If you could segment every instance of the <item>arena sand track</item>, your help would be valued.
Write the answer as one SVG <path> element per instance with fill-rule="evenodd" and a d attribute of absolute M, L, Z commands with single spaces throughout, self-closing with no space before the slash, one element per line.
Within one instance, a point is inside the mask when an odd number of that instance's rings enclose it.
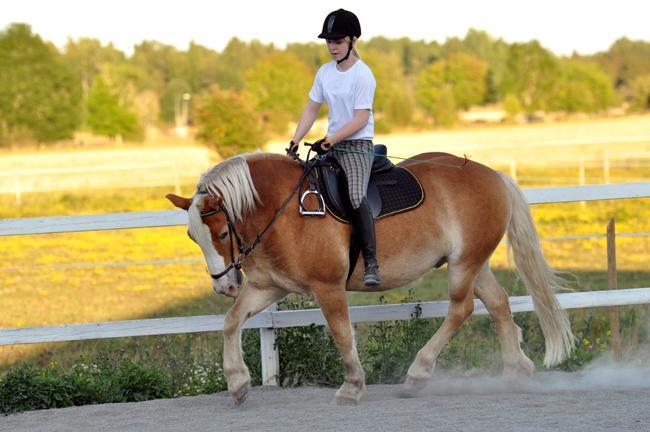
<path fill-rule="evenodd" d="M 426 430 L 453 431 L 598 431 L 645 431 L 650 423 L 650 369 L 609 367 L 588 370 L 581 373 L 540 372 L 533 378 L 517 385 L 505 385 L 496 377 L 476 377 L 434 378 L 421 396 L 413 399 L 401 399 L 397 397 L 398 386 L 378 385 L 370 387 L 358 407 L 339 407 L 332 404 L 333 389 L 308 387 L 289 389 L 254 387 L 244 405 L 236 408 L 227 393 L 125 404 L 109 404 L 22 413 L 0 418 L 0 430 L 16 432 L 31 431 L 143 431 L 163 432 L 172 431 L 369 431 L 373 432 Z"/>

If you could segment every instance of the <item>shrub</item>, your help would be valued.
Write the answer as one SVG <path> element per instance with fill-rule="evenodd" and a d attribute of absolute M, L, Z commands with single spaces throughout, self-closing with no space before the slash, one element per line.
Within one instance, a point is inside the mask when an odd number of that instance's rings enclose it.
<path fill-rule="evenodd" d="M 224 157 L 229 157 L 239 152 L 247 152 L 256 150 L 264 144 L 267 135 L 262 127 L 262 120 L 260 114 L 254 110 L 251 103 L 244 94 L 233 91 L 224 90 L 214 87 L 207 97 L 199 98 L 198 107 L 195 113 L 195 117 L 198 129 L 197 138 L 215 149 Z"/>
<path fill-rule="evenodd" d="M 9 372 L 0 383 L 0 413 L 7 414 L 23 411 L 65 407 L 73 405 L 72 395 L 73 389 L 68 380 L 62 379 L 53 369 L 36 370 L 30 367 L 19 367 Z"/>
<path fill-rule="evenodd" d="M 127 360 L 115 365 L 105 360 L 93 365 L 79 364 L 67 373 L 59 373 L 53 368 L 38 370 L 31 367 L 19 367 L 9 372 L 0 382 L 0 412 L 6 414 L 24 411 L 101 403 L 132 402 L 171 397 L 171 388 L 169 380 L 160 368 L 147 366 Z"/>
<path fill-rule="evenodd" d="M 276 344 L 280 358 L 280 374 L 279 381 L 281 386 L 290 387 L 305 385 L 317 385 L 334 386 L 343 383 L 344 367 L 340 353 L 332 337 L 328 327 L 313 324 L 305 327 L 298 327 L 282 328 L 277 331 Z M 249 330 L 244 333 L 244 343 L 245 361 L 249 369 L 254 384 L 261 384 L 261 369 L 259 347 L 259 330 Z M 303 297 L 296 297 L 296 299 L 287 299 L 279 302 L 278 307 L 285 310 L 312 309 L 317 307 L 313 300 Z"/>

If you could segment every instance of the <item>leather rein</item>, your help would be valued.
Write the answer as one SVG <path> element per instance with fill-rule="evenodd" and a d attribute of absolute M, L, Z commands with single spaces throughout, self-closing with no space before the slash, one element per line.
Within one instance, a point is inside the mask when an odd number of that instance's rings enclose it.
<path fill-rule="evenodd" d="M 217 280 L 224 276 L 234 268 L 237 273 L 237 280 L 240 285 L 242 281 L 241 269 L 246 258 L 261 242 L 262 238 L 289 204 L 291 200 L 301 188 L 303 183 L 313 168 L 314 164 L 306 163 L 300 161 L 304 168 L 302 175 L 290 194 L 266 225 L 256 236 L 252 243 L 248 246 L 238 232 L 235 224 L 231 218 L 228 211 L 222 203 L 215 209 L 200 213 L 201 218 L 211 216 L 221 212 L 225 215 L 230 239 L 230 248 L 231 262 L 224 270 L 217 274 L 210 274 L 211 278 Z M 234 244 L 236 238 L 239 255 L 235 257 L 235 249 Z M 207 192 L 197 192 L 196 195 L 213 195 Z"/>

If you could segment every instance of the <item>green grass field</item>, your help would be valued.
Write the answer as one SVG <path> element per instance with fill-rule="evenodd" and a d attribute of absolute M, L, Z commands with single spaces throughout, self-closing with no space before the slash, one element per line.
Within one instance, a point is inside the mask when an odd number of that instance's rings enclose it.
<path fill-rule="evenodd" d="M 199 248 L 188 240 L 183 227 L 6 237 L 0 238 L 0 327 L 18 327 L 158 317 L 224 313 L 232 301 L 212 293 Z M 17 206 L 12 195 L 0 195 L 0 218 L 7 218 L 171 209 L 171 205 L 163 197 L 174 190 L 169 187 L 25 194 Z M 619 233 L 650 232 L 650 199 L 626 200 L 532 206 L 532 211 L 541 237 L 604 233 L 610 217 L 615 217 Z M 41 363 L 73 364 L 81 354 L 119 350 L 138 352 L 140 357 L 160 355 L 170 350 L 168 344 L 207 348 L 220 346 L 220 335 L 181 335 L 53 344 L 44 344 L 0 347 L 0 370 L 25 360 Z M 573 275 L 572 289 L 584 291 L 607 289 L 605 238 L 576 240 L 543 241 L 544 252 L 551 265 Z M 607 128 L 598 123 L 522 127 L 489 127 L 441 133 L 445 138 L 459 140 L 462 134 L 473 143 L 475 152 L 489 154 L 481 146 L 489 146 L 486 136 L 514 145 L 517 151 L 532 160 L 540 149 L 537 145 L 525 152 L 525 137 L 538 136 L 538 141 L 548 140 L 554 128 L 558 140 L 571 138 L 570 128 L 592 141 Z M 619 288 L 650 287 L 650 237 L 623 237 L 618 239 Z M 378 304 L 380 296 L 387 302 L 399 302 L 410 294 L 418 301 L 446 299 L 446 274 L 444 269 L 429 274 L 410 286 L 380 294 L 349 294 L 350 304 Z M 518 176 L 536 181 L 522 181 L 522 185 L 554 185 L 553 178 L 577 177 L 574 169 L 552 165 L 554 152 L 546 150 L 547 167 L 518 164 Z M 650 135 L 650 116 L 607 121 L 611 136 L 620 140 L 624 130 L 631 136 Z M 498 278 L 511 294 L 524 294 L 508 263 L 505 246 L 500 246 L 492 259 Z M 650 167 L 637 166 L 611 172 L 611 182 L 623 181 L 627 178 L 650 179 Z M 592 144 L 586 153 L 584 145 L 567 147 L 562 157 L 580 154 L 603 154 L 603 144 Z M 623 143 L 615 149 L 638 153 L 650 150 L 650 142 Z M 509 151 L 499 160 L 493 155 L 488 158 L 491 165 L 507 171 Z M 160 265 L 128 264 L 162 260 L 195 260 L 199 261 Z M 182 194 L 193 194 L 193 182 L 182 185 Z M 595 170 L 587 175 L 596 179 L 600 171 Z M 414 139 L 413 149 L 422 137 L 418 134 Z M 403 143 L 406 137 L 395 137 Z"/>

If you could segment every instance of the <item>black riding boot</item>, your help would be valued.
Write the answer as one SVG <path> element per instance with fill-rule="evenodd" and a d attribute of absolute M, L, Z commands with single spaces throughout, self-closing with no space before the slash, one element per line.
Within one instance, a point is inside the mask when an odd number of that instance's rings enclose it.
<path fill-rule="evenodd" d="M 364 260 L 364 284 L 368 286 L 376 286 L 380 284 L 379 268 L 376 256 L 376 242 L 374 222 L 372 215 L 371 210 L 366 198 L 364 197 L 358 209 L 352 211 L 352 219 L 353 227 L 355 232 L 356 240 L 360 245 Z"/>

